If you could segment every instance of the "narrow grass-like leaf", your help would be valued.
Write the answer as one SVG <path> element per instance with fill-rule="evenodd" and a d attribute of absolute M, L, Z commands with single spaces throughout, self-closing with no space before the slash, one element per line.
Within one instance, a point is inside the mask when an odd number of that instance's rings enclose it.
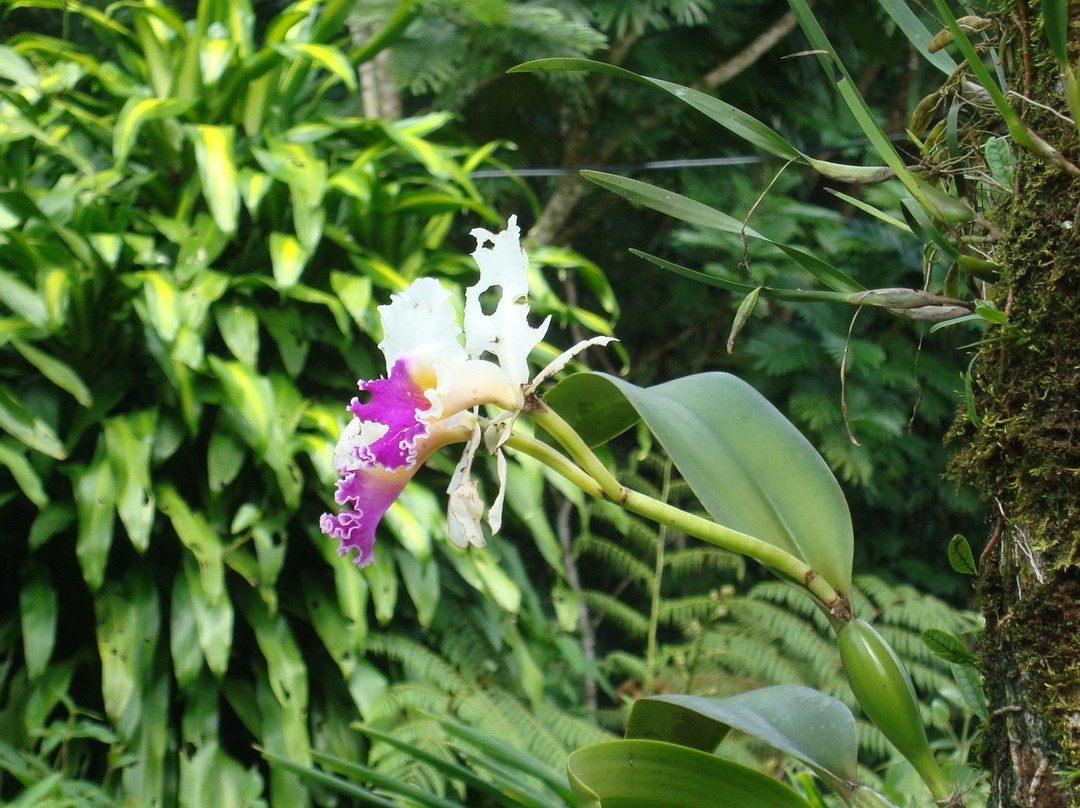
<path fill-rule="evenodd" d="M 438 719 L 445 731 L 449 734 L 466 742 L 484 753 L 516 770 L 537 778 L 549 788 L 564 799 L 572 799 L 572 795 L 566 784 L 561 772 L 555 772 L 535 759 L 505 741 L 464 724 L 446 719 Z"/>
<path fill-rule="evenodd" d="M 853 116 L 882 160 L 895 172 L 896 176 L 924 208 L 939 218 L 953 221 L 970 219 L 971 211 L 961 201 L 949 196 L 939 189 L 933 188 L 917 177 L 908 169 L 904 160 L 876 120 L 873 113 L 832 46 L 809 6 L 806 0 L 788 0 L 798 19 L 800 26 L 817 53 L 818 59 L 827 75 L 836 77 L 836 88 Z"/>
<path fill-rule="evenodd" d="M 293 773 L 303 779 L 359 801 L 363 804 L 376 806 L 380 808 L 401 808 L 399 803 L 375 793 L 351 781 L 316 768 L 298 763 L 284 756 L 262 749 L 261 753 L 271 765 Z M 454 808 L 461 808 L 456 803 Z"/>
<path fill-rule="evenodd" d="M 1069 66 L 1068 45 L 1068 27 L 1070 19 L 1068 7 L 1068 0 L 1042 0 L 1043 23 L 1052 52 L 1058 64 L 1064 67 Z"/>
<path fill-rule="evenodd" d="M 842 292 L 821 290 L 797 290 L 755 286 L 727 280 L 701 271 L 682 266 L 650 254 L 631 248 L 631 253 L 677 275 L 706 284 L 748 296 L 756 291 L 762 297 L 792 302 L 805 301 L 830 302 L 851 302 L 851 294 Z"/>
<path fill-rule="evenodd" d="M 617 175 L 591 171 L 581 171 L 583 177 L 634 202 L 690 223 L 713 228 L 726 232 L 742 235 L 774 245 L 798 263 L 825 285 L 837 291 L 852 292 L 865 291 L 864 287 L 845 273 L 815 255 L 767 237 L 729 215 L 677 193 L 659 188 L 646 183 Z"/>
<path fill-rule="evenodd" d="M 947 75 L 952 75 L 957 68 L 957 64 L 945 50 L 939 50 L 933 53 L 929 51 L 928 46 L 933 35 L 918 18 L 913 11 L 907 0 L 877 0 L 878 4 L 886 11 L 902 32 L 926 60 Z"/>

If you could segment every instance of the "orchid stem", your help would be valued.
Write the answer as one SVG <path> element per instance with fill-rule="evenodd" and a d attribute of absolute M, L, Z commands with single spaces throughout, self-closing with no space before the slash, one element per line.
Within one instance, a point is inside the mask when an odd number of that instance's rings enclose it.
<path fill-rule="evenodd" d="M 549 409 L 542 413 L 532 413 L 542 427 L 556 438 L 573 457 L 572 461 L 547 444 L 532 437 L 516 433 L 507 441 L 508 445 L 544 463 L 593 497 L 611 500 L 629 511 L 729 551 L 754 559 L 804 587 L 831 611 L 834 605 L 846 603 L 829 582 L 799 558 L 764 541 L 695 515 L 623 486 L 568 424 Z"/>

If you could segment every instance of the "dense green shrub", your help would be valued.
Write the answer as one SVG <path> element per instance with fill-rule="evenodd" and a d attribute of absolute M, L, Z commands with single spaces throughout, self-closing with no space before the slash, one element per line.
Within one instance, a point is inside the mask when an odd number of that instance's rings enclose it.
<path fill-rule="evenodd" d="M 453 637 L 463 613 L 478 611 L 488 639 L 472 649 L 513 698 L 544 699 L 544 680 L 525 636 L 532 630 L 558 655 L 546 617 L 521 594 L 537 597 L 527 574 L 499 557 L 498 545 L 465 556 L 444 548 L 442 505 L 429 488 L 417 484 L 388 517 L 396 542 L 381 542 L 378 565 L 361 572 L 337 557 L 315 527 L 334 490 L 331 455 L 356 378 L 382 374 L 376 304 L 421 272 L 455 283 L 473 271 L 464 234 L 470 226 L 502 221 L 467 177 L 495 148 L 458 145 L 440 113 L 389 122 L 365 119 L 356 113 L 354 66 L 370 58 L 410 20 L 405 8 L 364 46 L 345 48 L 339 35 L 351 2 L 295 3 L 261 26 L 247 3 L 205 1 L 187 21 L 170 5 L 64 6 L 87 31 L 87 46 L 33 32 L 14 35 L 0 45 L 0 540 L 6 562 L 0 576 L 0 798 L 13 798 L 25 787 L 73 799 L 85 790 L 142 804 L 255 804 L 268 791 L 274 805 L 304 805 L 309 793 L 293 773 L 259 767 L 252 743 L 302 764 L 313 747 L 357 758 L 364 747 L 348 721 L 378 713 L 392 664 L 358 654 L 365 646 L 393 657 L 395 644 L 368 631 L 369 609 L 381 625 L 400 613 L 401 632 Z M 533 255 L 539 308 L 561 320 L 605 328 L 605 318 L 565 307 L 545 288 L 542 266 L 581 272 L 606 301 L 611 297 L 599 272 L 560 250 Z M 528 509 L 538 495 L 522 484 L 510 504 Z M 5 9 L 4 31 L 18 30 L 20 8 Z M 433 469 L 425 485 L 445 487 L 444 470 Z M 514 619 L 528 607 L 540 624 Z M 57 6 L 46 1 L 34 5 L 39 17 Z"/>

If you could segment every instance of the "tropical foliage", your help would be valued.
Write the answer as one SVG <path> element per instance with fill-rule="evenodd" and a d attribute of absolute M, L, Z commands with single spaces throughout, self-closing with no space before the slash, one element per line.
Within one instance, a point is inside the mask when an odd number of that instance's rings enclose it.
<path fill-rule="evenodd" d="M 469 174 L 512 157 L 459 136 L 452 116 L 410 103 L 402 119 L 375 119 L 361 112 L 356 71 L 391 53 L 397 88 L 465 111 L 464 130 L 485 131 L 462 100 L 497 109 L 506 80 L 492 72 L 527 57 L 591 55 L 603 44 L 682 36 L 689 25 L 732 36 L 704 3 L 297 3 L 270 14 L 242 3 L 199 2 L 188 20 L 182 7 L 156 3 L 98 6 L 37 1 L 6 4 L 0 66 L 0 338 L 0 500 L 3 547 L 11 560 L 0 579 L 0 797 L 31 806 L 44 800 L 236 805 L 334 803 L 336 791 L 367 802 L 553 805 L 576 804 L 562 772 L 571 751 L 610 740 L 626 721 L 625 697 L 676 689 L 722 697 L 749 686 L 804 682 L 852 704 L 820 614 L 747 570 L 737 557 L 600 505 L 534 462 L 510 460 L 506 535 L 464 555 L 447 546 L 443 494 L 453 462 L 436 454 L 388 514 L 375 565 L 360 572 L 337 558 L 315 525 L 332 500 L 334 444 L 344 419 L 341 395 L 383 371 L 374 345 L 383 337 L 374 306 L 423 274 L 457 291 L 474 272 L 464 234 L 472 225 L 501 226 L 492 197 L 537 200 L 523 183 L 483 189 Z M 739 347 L 801 427 L 809 427 L 832 467 L 874 501 L 908 513 L 917 506 L 900 480 L 934 475 L 922 449 L 902 439 L 909 402 L 921 396 L 920 427 L 930 432 L 949 413 L 949 366 L 922 355 L 919 382 L 907 374 L 914 338 L 901 347 L 857 329 L 848 349 L 850 424 L 866 446 L 853 449 L 816 369 L 845 355 L 846 319 L 800 305 L 795 319 L 757 320 L 743 330 Z M 879 624 L 926 694 L 942 694 L 927 718 L 961 763 L 973 713 L 914 635 L 932 627 L 960 635 L 972 625 L 943 605 L 890 582 L 858 576 L 850 593 L 863 615 L 888 605 Z M 535 244 L 529 278 L 534 309 L 576 336 L 611 333 L 615 297 L 600 268 L 566 249 Z M 773 243 L 753 260 L 759 283 L 772 289 L 802 264 L 780 247 L 795 237 L 769 225 L 796 221 L 817 254 L 840 255 L 854 240 L 881 239 L 881 254 L 910 254 L 872 227 L 855 232 L 823 208 L 769 199 L 757 210 Z M 670 241 L 687 255 L 726 255 L 739 250 L 740 230 L 711 231 L 695 223 Z M 624 479 L 657 498 L 696 508 L 686 485 L 664 465 Z M 545 74 L 538 94 L 584 111 L 599 88 L 569 74 Z M 775 766 L 776 751 L 744 742 L 728 753 L 745 764 Z M 874 731 L 859 726 L 863 762 L 881 764 L 890 754 Z M 643 89 L 612 95 L 629 112 L 654 106 Z M 552 144 L 522 137 L 523 154 L 547 155 Z M 708 273 L 738 284 L 726 259 Z M 888 457 L 888 474 L 869 469 L 869 457 Z M 536 356 L 550 360 L 559 348 L 544 342 Z M 619 445 L 607 461 L 636 456 Z"/>

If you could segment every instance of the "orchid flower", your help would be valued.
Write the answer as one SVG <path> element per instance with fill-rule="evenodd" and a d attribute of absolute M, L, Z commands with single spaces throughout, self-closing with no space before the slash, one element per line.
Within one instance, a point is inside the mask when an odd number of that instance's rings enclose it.
<path fill-rule="evenodd" d="M 527 258 L 520 246 L 516 216 L 509 219 L 507 229 L 497 234 L 478 227 L 471 232 L 478 244 L 472 255 L 480 270 L 479 282 L 465 292 L 464 328 L 458 325 L 450 291 L 433 278 L 419 278 L 379 309 L 385 337 L 378 345 L 386 359 L 387 377 L 357 383 L 363 397 L 354 397 L 347 408 L 353 417 L 343 431 L 334 454 L 334 466 L 341 474 L 334 499 L 344 507 L 338 514 L 324 514 L 319 522 L 323 533 L 340 540 L 340 556 L 356 548 L 355 563 L 360 567 L 372 563 L 376 526 L 424 461 L 438 448 L 460 441 L 468 444 L 449 486 L 449 538 L 460 547 L 485 543 L 480 523 L 484 507 L 470 474 L 471 463 L 483 439 L 478 406 L 491 404 L 501 408 L 511 420 L 521 411 L 529 384 L 528 355 L 545 335 L 550 318 L 534 328 L 528 324 Z M 501 521 L 502 487 L 505 476 L 502 441 L 489 435 L 488 449 L 497 456 L 501 492 L 489 512 L 489 525 L 496 532 Z M 492 313 L 484 313 L 480 297 L 493 289 L 501 294 Z"/>

